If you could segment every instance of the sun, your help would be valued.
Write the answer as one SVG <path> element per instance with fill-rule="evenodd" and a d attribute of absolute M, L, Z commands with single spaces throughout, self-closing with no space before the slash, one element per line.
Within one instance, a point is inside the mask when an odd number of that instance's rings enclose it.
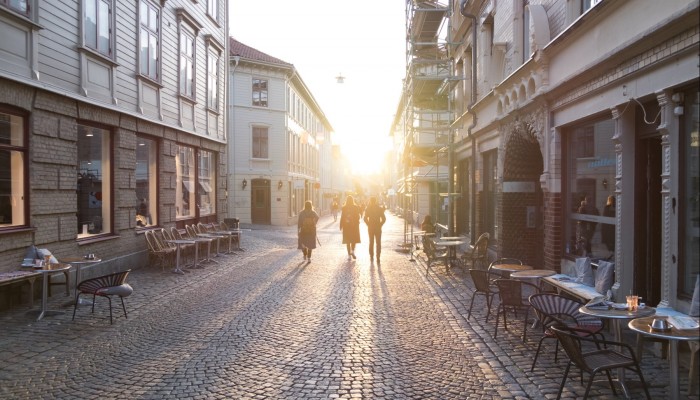
<path fill-rule="evenodd" d="M 347 159 L 353 175 L 371 175 L 383 172 L 386 154 L 388 150 L 387 144 L 383 137 L 378 138 L 374 137 L 363 140 L 351 140 L 341 144 L 341 150 Z"/>

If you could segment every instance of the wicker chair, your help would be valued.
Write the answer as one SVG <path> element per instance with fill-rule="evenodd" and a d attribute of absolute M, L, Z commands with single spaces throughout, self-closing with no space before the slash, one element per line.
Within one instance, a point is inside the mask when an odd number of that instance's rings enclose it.
<path fill-rule="evenodd" d="M 520 280 L 506 279 L 496 279 L 495 283 L 497 284 L 500 302 L 496 318 L 496 322 L 494 338 L 497 336 L 499 321 L 498 317 L 502 314 L 503 318 L 504 327 L 507 331 L 507 311 L 512 311 L 517 315 L 518 310 L 525 312 L 522 340 L 524 343 L 526 340 L 527 329 L 530 304 L 526 292 L 539 293 L 539 288 L 535 285 Z"/>
<path fill-rule="evenodd" d="M 160 243 L 157 239 L 155 235 L 153 230 L 146 230 L 144 233 L 149 249 L 149 254 L 151 257 L 156 259 L 161 266 L 163 271 L 165 270 L 165 265 L 170 262 L 173 257 L 175 253 L 175 249 L 169 247 L 163 248 Z"/>
<path fill-rule="evenodd" d="M 426 274 L 428 274 L 430 269 L 431 265 L 435 263 L 440 263 L 444 265 L 449 269 L 450 265 L 449 249 L 442 249 L 437 247 L 432 239 L 428 238 L 423 241 L 423 251 L 427 257 L 426 268 Z"/>
<path fill-rule="evenodd" d="M 110 274 L 85 280 L 79 283 L 76 292 L 76 301 L 74 306 L 73 319 L 74 321 L 79 299 L 81 294 L 93 295 L 92 308 L 92 313 L 94 313 L 95 300 L 97 296 L 105 297 L 109 300 L 110 318 L 110 324 L 113 323 L 112 307 L 111 296 L 120 296 L 125 318 L 128 318 L 123 298 L 128 296 L 133 292 L 133 288 L 129 284 L 124 283 L 131 269 L 124 271 Z"/>
<path fill-rule="evenodd" d="M 559 325 L 576 328 L 576 333 L 582 336 L 592 336 L 603 341 L 604 337 L 602 331 L 604 327 L 603 322 L 600 318 L 581 313 L 579 310 L 584 304 L 570 298 L 555 294 L 547 293 L 533 294 L 529 300 L 531 305 L 536 313 L 543 330 L 543 336 L 540 338 L 535 356 L 530 370 L 533 371 L 539 355 L 543 341 L 546 339 L 557 339 L 551 328 L 552 326 Z M 557 360 L 559 342 L 557 341 L 555 349 L 555 363 Z"/>
<path fill-rule="evenodd" d="M 582 337 L 576 328 L 570 328 L 559 326 L 551 328 L 570 360 L 565 370 L 558 394 L 557 399 L 560 399 L 570 369 L 573 365 L 590 375 L 583 398 L 586 399 L 596 374 L 600 372 L 605 372 L 613 394 L 617 394 L 611 378 L 610 370 L 622 368 L 635 372 L 639 377 L 647 399 L 651 399 L 647 386 L 632 347 L 626 343 L 602 340 L 591 337 Z M 592 343 L 596 345 L 596 349 L 585 348 L 584 343 Z M 614 350 L 607 346 L 615 346 L 621 350 Z M 607 348 L 600 349 L 601 344 Z"/>
<path fill-rule="evenodd" d="M 469 271 L 475 287 L 470 304 L 468 315 L 468 319 L 470 318 L 474 300 L 477 295 L 482 295 L 486 298 L 487 304 L 487 308 L 486 323 L 490 315 L 491 307 L 493 301 L 493 297 L 498 294 L 498 288 L 494 283 L 496 279 L 500 278 L 500 275 L 494 274 L 487 271 L 474 269 L 470 269 Z"/>
<path fill-rule="evenodd" d="M 486 270 L 488 265 L 488 245 L 490 238 L 489 233 L 482 233 L 479 237 L 468 253 L 463 254 L 461 262 L 464 268 L 477 269 Z"/>

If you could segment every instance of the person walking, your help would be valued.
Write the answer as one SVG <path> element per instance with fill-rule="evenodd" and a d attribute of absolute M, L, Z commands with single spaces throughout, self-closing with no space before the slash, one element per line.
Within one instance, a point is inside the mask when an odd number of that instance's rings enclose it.
<path fill-rule="evenodd" d="M 371 197 L 364 214 L 364 222 L 367 224 L 369 240 L 369 248 L 370 262 L 374 262 L 374 257 L 376 254 L 377 265 L 381 265 L 380 256 L 381 258 L 381 246 L 382 226 L 386 221 L 385 210 L 382 206 L 378 205 L 377 198 L 375 197 Z M 376 253 L 375 250 L 375 244 L 376 246 Z"/>
<path fill-rule="evenodd" d="M 357 243 L 360 243 L 360 234 L 359 230 L 360 214 L 360 210 L 359 206 L 355 204 L 354 199 L 350 194 L 346 199 L 345 203 L 342 208 L 341 213 L 340 229 L 343 233 L 342 243 L 346 245 L 348 256 L 348 260 L 357 259 L 354 252 Z"/>
<path fill-rule="evenodd" d="M 298 249 L 301 249 L 305 260 L 311 261 L 312 250 L 316 248 L 317 237 L 316 236 L 316 226 L 319 216 L 314 209 L 311 201 L 306 201 L 304 208 L 298 215 Z"/>
<path fill-rule="evenodd" d="M 331 211 L 335 222 L 337 221 L 337 217 L 339 209 L 339 205 L 337 200 L 338 199 L 334 198 L 331 207 Z"/>

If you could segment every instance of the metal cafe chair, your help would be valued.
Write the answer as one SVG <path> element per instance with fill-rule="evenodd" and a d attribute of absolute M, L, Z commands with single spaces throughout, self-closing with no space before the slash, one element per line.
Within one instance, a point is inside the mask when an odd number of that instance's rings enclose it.
<path fill-rule="evenodd" d="M 516 316 L 518 311 L 524 311 L 525 314 L 522 339 L 524 343 L 526 339 L 529 311 L 531 306 L 526 292 L 539 293 L 539 287 L 533 284 L 519 280 L 507 279 L 496 279 L 495 282 L 498 288 L 498 294 L 500 302 L 496 318 L 496 322 L 494 334 L 494 338 L 497 337 L 499 322 L 499 315 L 503 317 L 504 328 L 508 330 L 507 321 L 507 312 L 510 311 L 514 312 Z"/>
<path fill-rule="evenodd" d="M 590 375 L 583 398 L 587 398 L 595 376 L 600 372 L 605 372 L 614 395 L 617 393 L 609 370 L 623 368 L 635 372 L 639 377 L 647 399 L 651 399 L 648 389 L 633 349 L 629 344 L 620 342 L 601 340 L 594 337 L 583 337 L 578 333 L 578 329 L 561 326 L 550 327 L 570 360 L 564 372 L 557 399 L 560 399 L 572 364 Z M 592 343 L 596 345 L 596 349 L 586 348 L 587 343 Z M 607 347 L 600 350 L 600 345 Z M 620 348 L 619 352 L 613 348 Z"/>
<path fill-rule="evenodd" d="M 500 275 L 477 269 L 469 269 L 470 275 L 474 284 L 475 288 L 474 292 L 473 292 L 468 313 L 468 319 L 470 318 L 474 301 L 477 295 L 481 295 L 485 297 L 487 302 L 487 309 L 486 322 L 488 322 L 491 310 L 491 306 L 493 303 L 493 299 L 498 293 L 498 288 L 494 282 L 496 279 L 500 278 Z"/>

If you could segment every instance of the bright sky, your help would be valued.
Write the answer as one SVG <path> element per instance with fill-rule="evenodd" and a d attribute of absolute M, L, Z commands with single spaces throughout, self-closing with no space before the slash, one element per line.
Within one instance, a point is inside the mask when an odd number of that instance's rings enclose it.
<path fill-rule="evenodd" d="M 337 0 L 270 0 L 264 1 L 230 0 L 230 34 L 240 42 L 272 56 L 293 64 L 328 118 L 336 133 L 335 142 L 340 144 L 344 154 L 350 159 L 355 174 L 379 172 L 384 155 L 391 148 L 390 129 L 400 97 L 405 70 L 405 3 L 397 0 L 383 0 L 360 3 L 350 3 Z M 346 78 L 343 84 L 336 83 L 335 77 L 340 74 Z"/>

